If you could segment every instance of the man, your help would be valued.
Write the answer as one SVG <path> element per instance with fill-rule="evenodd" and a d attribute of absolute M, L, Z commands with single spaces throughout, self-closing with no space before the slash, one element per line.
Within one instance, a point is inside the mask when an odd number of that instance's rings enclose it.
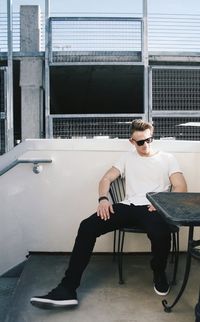
<path fill-rule="evenodd" d="M 139 120 L 133 120 L 131 127 L 131 137 L 129 141 L 135 149 L 124 154 L 102 178 L 99 184 L 99 204 L 96 213 L 81 222 L 71 256 L 68 269 L 66 270 L 65 275 L 60 284 L 45 296 L 36 296 L 31 299 L 31 304 L 42 307 L 64 307 L 70 305 L 78 305 L 76 290 L 80 284 L 81 277 L 89 261 L 97 238 L 101 235 L 126 226 L 131 226 L 137 224 L 144 228 L 151 243 L 152 254 L 151 267 L 153 271 L 154 291 L 160 295 L 166 295 L 169 291 L 169 285 L 165 274 L 165 270 L 170 249 L 171 236 L 169 227 L 146 198 L 146 192 L 156 192 L 167 191 L 171 187 L 173 192 L 186 192 L 187 188 L 185 180 L 176 160 L 171 154 L 153 150 L 151 144 L 153 137 L 153 126 L 149 123 Z M 110 183 L 120 176 L 125 176 L 126 184 L 126 196 L 124 202 L 112 205 L 109 201 L 108 196 Z"/>

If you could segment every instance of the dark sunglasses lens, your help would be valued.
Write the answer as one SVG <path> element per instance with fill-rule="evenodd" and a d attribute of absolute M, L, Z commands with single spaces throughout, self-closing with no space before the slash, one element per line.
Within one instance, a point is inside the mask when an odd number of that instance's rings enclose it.
<path fill-rule="evenodd" d="M 137 141 L 137 145 L 140 146 L 144 145 L 145 142 L 150 143 L 154 140 L 153 139 L 151 136 L 150 138 L 148 138 L 144 140 Z"/>
<path fill-rule="evenodd" d="M 137 145 L 140 146 L 144 145 L 144 144 L 146 140 L 139 140 L 141 141 L 137 141 Z"/>
<path fill-rule="evenodd" d="M 145 140 L 147 143 L 151 143 L 153 140 L 153 138 L 151 137 Z"/>

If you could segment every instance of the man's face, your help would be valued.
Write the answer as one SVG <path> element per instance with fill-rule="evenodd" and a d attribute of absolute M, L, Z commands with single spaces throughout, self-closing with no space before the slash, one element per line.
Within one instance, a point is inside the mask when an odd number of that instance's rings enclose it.
<path fill-rule="evenodd" d="M 139 155 L 144 156 L 150 156 L 151 152 L 151 149 L 150 144 L 152 141 L 152 133 L 148 128 L 147 130 L 141 131 L 135 131 L 129 141 L 134 145 Z"/>

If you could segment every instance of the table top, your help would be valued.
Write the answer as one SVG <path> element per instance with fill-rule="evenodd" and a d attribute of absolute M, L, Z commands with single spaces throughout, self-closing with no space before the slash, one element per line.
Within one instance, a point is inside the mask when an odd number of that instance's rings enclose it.
<path fill-rule="evenodd" d="M 146 196 L 151 203 L 165 219 L 168 223 L 177 225 L 188 226 L 200 226 L 200 193 L 189 193 L 167 192 L 161 192 L 157 193 L 153 192 L 149 192 Z"/>

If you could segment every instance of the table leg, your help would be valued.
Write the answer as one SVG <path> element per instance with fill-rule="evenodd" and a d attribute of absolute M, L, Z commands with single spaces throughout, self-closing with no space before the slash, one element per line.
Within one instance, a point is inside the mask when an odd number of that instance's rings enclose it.
<path fill-rule="evenodd" d="M 200 322 L 200 289 L 199 292 L 199 298 L 198 302 L 195 307 L 195 318 L 196 318 L 195 322 Z"/>
<path fill-rule="evenodd" d="M 192 226 L 189 227 L 188 242 L 187 253 L 186 260 L 186 264 L 184 276 L 182 285 L 180 290 L 177 296 L 174 301 L 171 305 L 168 305 L 168 304 L 167 300 L 163 300 L 162 303 L 164 307 L 164 311 L 166 312 L 170 312 L 171 310 L 176 304 L 179 300 L 182 295 L 187 284 L 188 279 L 190 271 L 191 263 L 191 255 L 190 248 L 193 238 L 194 227 Z"/>

